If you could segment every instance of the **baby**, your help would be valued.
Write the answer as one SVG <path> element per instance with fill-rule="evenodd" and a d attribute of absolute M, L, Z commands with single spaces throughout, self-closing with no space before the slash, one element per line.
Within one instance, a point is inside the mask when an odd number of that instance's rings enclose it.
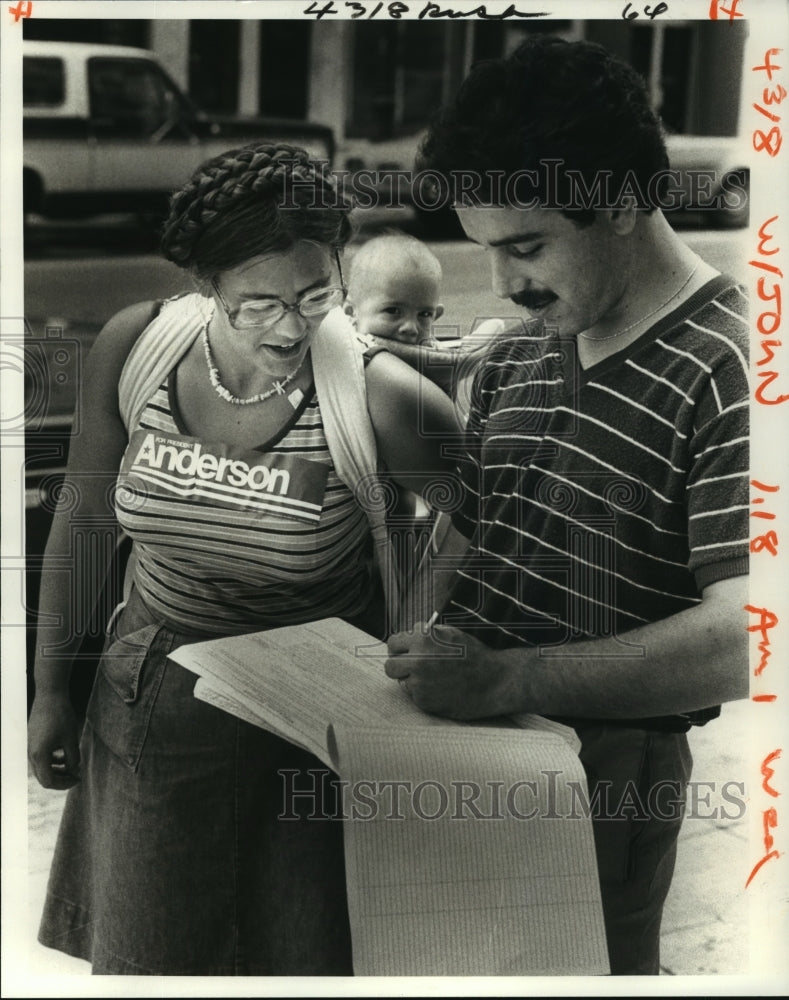
<path fill-rule="evenodd" d="M 442 276 L 441 266 L 434 254 L 419 240 L 401 233 L 387 233 L 372 238 L 361 246 L 353 258 L 348 279 L 348 291 L 344 307 L 346 314 L 352 319 L 358 333 L 419 349 L 439 346 L 433 335 L 433 326 L 445 310 L 439 299 L 439 288 Z M 435 517 L 419 496 L 397 487 L 397 501 L 388 516 L 398 518 L 400 525 L 406 517 L 415 532 L 406 559 L 420 562 L 434 526 Z M 397 571 L 401 579 L 409 579 L 413 572 L 413 565 L 404 566 Z M 415 358 L 406 358 L 410 363 L 415 364 Z"/>
<path fill-rule="evenodd" d="M 425 244 L 413 237 L 394 231 L 373 237 L 358 249 L 351 263 L 344 309 L 359 333 L 388 341 L 387 350 L 418 369 L 455 400 L 460 418 L 467 416 L 465 406 L 475 370 L 475 361 L 485 352 L 504 326 L 503 320 L 485 319 L 457 346 L 439 342 L 434 338 L 433 324 L 443 315 L 444 307 L 439 301 L 442 270 L 438 260 Z"/>
<path fill-rule="evenodd" d="M 352 318 L 359 333 L 411 345 L 434 347 L 433 325 L 443 313 L 443 306 L 439 301 L 439 288 L 442 276 L 441 266 L 432 252 L 420 241 L 404 234 L 394 233 L 374 237 L 360 247 L 353 259 L 349 276 L 345 312 Z"/>
<path fill-rule="evenodd" d="M 501 321 L 489 319 L 473 332 L 459 350 L 444 347 L 434 338 L 433 327 L 445 310 L 440 301 L 441 265 L 433 253 L 419 240 L 401 233 L 386 233 L 373 238 L 361 246 L 352 259 L 344 308 L 359 333 L 388 341 L 387 349 L 421 371 L 455 400 L 461 426 L 467 416 L 466 407 L 474 372 L 472 353 L 488 344 Z M 432 511 L 417 494 L 397 488 L 397 501 L 388 515 L 402 526 L 407 518 L 415 534 L 402 558 L 414 561 L 397 569 L 402 582 L 411 578 L 414 565 L 420 563 L 429 545 L 435 549 L 438 539 L 448 526 L 449 517 Z"/>

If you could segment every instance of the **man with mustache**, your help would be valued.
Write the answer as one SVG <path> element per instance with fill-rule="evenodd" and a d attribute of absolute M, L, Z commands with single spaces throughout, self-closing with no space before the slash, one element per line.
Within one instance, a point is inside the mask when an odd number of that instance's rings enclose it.
<path fill-rule="evenodd" d="M 686 731 L 717 716 L 721 702 L 747 697 L 746 575 L 748 567 L 748 428 L 747 327 L 743 290 L 693 254 L 665 221 L 661 180 L 668 166 L 661 130 L 638 75 L 598 46 L 535 36 L 507 59 L 476 65 L 452 104 L 437 117 L 423 147 L 425 165 L 451 178 L 462 175 L 464 196 L 456 210 L 464 231 L 490 262 L 493 290 L 526 310 L 522 325 L 499 336 L 476 376 L 460 474 L 465 493 L 429 583 L 440 624 L 391 637 L 386 668 L 423 710 L 462 720 L 528 711 L 560 719 L 576 729 L 588 781 L 612 974 L 658 974 L 660 919 L 671 880 L 691 760 Z"/>

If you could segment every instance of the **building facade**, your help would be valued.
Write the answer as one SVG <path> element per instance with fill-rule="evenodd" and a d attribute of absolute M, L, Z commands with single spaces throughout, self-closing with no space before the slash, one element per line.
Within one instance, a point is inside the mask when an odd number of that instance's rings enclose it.
<path fill-rule="evenodd" d="M 206 111 L 302 119 L 331 125 L 337 141 L 337 167 L 353 166 L 369 143 L 384 144 L 421 131 L 434 109 L 453 93 L 473 62 L 510 53 L 527 33 L 538 31 L 598 42 L 626 59 L 645 77 L 654 106 L 661 114 L 669 132 L 733 137 L 737 133 L 746 25 L 707 21 L 545 20 L 516 23 L 508 21 L 334 21 L 213 19 L 193 20 L 92 20 L 28 19 L 24 37 L 133 45 L 155 50 L 177 83 Z"/>

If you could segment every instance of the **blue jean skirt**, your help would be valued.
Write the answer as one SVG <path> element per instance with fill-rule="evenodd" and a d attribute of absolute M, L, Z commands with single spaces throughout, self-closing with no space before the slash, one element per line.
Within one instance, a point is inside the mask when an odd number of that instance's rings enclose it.
<path fill-rule="evenodd" d="M 102 658 L 90 700 L 81 744 L 82 780 L 68 794 L 57 842 L 39 935 L 40 943 L 92 962 L 93 974 L 223 975 L 352 975 L 351 949 L 346 900 L 342 831 L 330 772 L 312 755 L 193 697 L 195 676 L 166 658 L 176 646 L 205 637 L 180 634 L 155 620 L 134 591 Z"/>

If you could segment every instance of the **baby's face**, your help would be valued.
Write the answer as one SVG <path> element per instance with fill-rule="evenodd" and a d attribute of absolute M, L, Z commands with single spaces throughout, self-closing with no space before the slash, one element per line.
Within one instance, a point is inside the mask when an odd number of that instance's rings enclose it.
<path fill-rule="evenodd" d="M 411 267 L 394 266 L 388 273 L 366 280 L 362 293 L 353 300 L 353 312 L 358 332 L 410 344 L 421 344 L 433 340 L 433 323 L 443 314 L 443 307 L 439 302 L 438 281 Z"/>

